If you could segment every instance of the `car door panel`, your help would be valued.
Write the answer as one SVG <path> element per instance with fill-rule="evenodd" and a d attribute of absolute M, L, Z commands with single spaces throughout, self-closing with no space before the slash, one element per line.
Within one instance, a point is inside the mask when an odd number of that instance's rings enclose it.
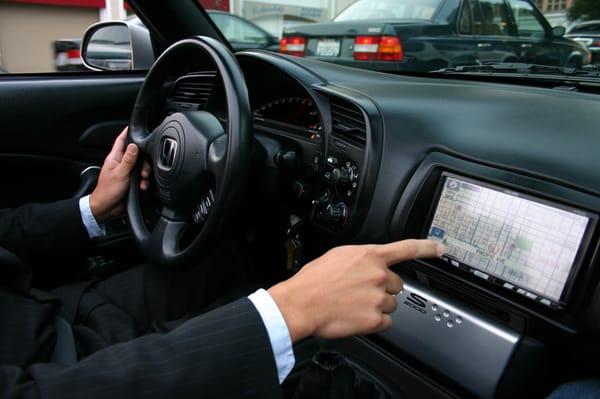
<path fill-rule="evenodd" d="M 0 79 L 0 117 L 3 122 L 3 128 L 0 132 L 0 178 L 3 183 L 3 194 L 0 206 L 13 206 L 32 201 L 50 201 L 71 197 L 79 187 L 79 173 L 88 165 L 100 165 L 115 137 L 127 123 L 136 96 L 143 79 L 142 75 L 84 74 L 75 76 L 69 75 L 6 76 Z"/>
<path fill-rule="evenodd" d="M 120 132 L 123 128 L 123 127 L 128 125 L 129 120 L 124 119 L 122 120 L 117 120 L 95 123 L 84 131 L 80 137 L 79 141 L 82 146 L 88 148 L 95 148 L 104 151 L 111 147 L 114 139 L 115 132 Z"/>

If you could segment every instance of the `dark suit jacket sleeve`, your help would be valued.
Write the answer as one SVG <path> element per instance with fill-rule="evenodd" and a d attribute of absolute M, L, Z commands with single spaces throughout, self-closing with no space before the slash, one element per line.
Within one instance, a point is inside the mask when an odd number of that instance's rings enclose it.
<path fill-rule="evenodd" d="M 88 245 L 90 241 L 82 221 L 79 209 L 78 199 L 68 199 L 52 203 L 42 204 L 28 204 L 17 208 L 0 210 L 0 245 L 26 260 L 53 255 L 66 251 L 76 251 Z"/>
<path fill-rule="evenodd" d="M 98 352 L 69 367 L 52 364 L 38 364 L 25 369 L 14 367 L 0 367 L 0 397 L 51 398 L 187 398 L 233 398 L 242 397 L 277 398 L 281 397 L 274 357 L 266 329 L 259 314 L 250 301 L 245 298 L 191 320 L 166 335 L 150 335 L 122 344 L 118 344 Z"/>

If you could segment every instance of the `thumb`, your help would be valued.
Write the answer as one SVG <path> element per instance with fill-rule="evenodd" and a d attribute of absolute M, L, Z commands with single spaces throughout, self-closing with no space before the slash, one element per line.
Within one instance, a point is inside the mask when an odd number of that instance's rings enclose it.
<path fill-rule="evenodd" d="M 134 144 L 129 144 L 127 147 L 120 164 L 120 169 L 123 174 L 130 174 L 136 163 L 138 156 L 139 151 L 137 146 Z"/>

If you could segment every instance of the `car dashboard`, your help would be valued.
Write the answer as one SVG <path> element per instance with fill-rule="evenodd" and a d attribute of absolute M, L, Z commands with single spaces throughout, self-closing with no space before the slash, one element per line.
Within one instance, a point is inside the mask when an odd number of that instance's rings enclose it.
<path fill-rule="evenodd" d="M 407 280 L 405 290 L 399 297 L 392 330 L 363 339 L 386 356 L 400 357 L 425 374 L 438 376 L 449 385 L 470 396 L 493 397 L 529 380 L 542 380 L 566 362 L 577 363 L 582 370 L 598 373 L 594 358 L 600 352 L 595 337 L 600 329 L 600 270 L 597 259 L 600 206 L 600 159 L 597 155 L 600 103 L 596 96 L 548 88 L 390 75 L 258 51 L 237 53 L 246 80 L 253 114 L 255 136 L 268 153 L 266 163 L 289 174 L 288 187 L 294 211 L 331 244 L 381 242 L 409 238 L 429 238 L 442 240 L 451 251 L 440 260 L 418 260 L 392 267 Z M 167 97 L 167 110 L 205 109 L 226 120 L 226 105 L 215 73 L 208 71 L 189 73 L 175 81 Z"/>

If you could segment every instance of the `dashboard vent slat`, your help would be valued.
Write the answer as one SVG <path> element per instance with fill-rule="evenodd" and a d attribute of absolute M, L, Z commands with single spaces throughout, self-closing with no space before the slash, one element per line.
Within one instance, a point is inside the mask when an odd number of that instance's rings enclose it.
<path fill-rule="evenodd" d="M 330 102 L 332 121 L 332 131 L 333 135 L 345 140 L 360 147 L 364 147 L 366 143 L 367 128 L 363 113 L 356 105 L 342 98 L 330 96 Z"/>
<path fill-rule="evenodd" d="M 212 74 L 191 74 L 183 77 L 176 81 L 171 90 L 169 96 L 169 100 L 181 103 L 188 103 L 197 104 L 199 109 L 204 109 L 211 95 L 215 82 L 216 74 Z"/>

